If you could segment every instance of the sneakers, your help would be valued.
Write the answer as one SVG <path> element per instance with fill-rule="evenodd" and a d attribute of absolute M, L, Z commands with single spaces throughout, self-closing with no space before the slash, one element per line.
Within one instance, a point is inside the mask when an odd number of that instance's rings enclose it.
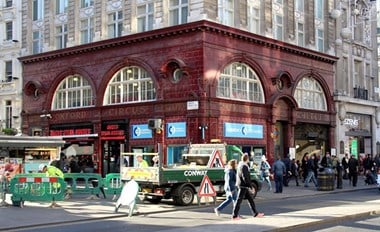
<path fill-rule="evenodd" d="M 220 213 L 218 209 L 216 208 L 214 208 L 214 211 L 216 216 L 220 216 Z"/>
<path fill-rule="evenodd" d="M 264 217 L 264 213 L 257 213 L 254 217 L 260 218 Z"/>

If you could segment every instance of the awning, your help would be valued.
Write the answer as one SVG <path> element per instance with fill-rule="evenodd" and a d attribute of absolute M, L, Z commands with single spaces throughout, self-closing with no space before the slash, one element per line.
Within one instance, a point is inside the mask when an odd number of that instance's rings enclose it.
<path fill-rule="evenodd" d="M 66 142 L 61 138 L 63 137 L 42 136 L 0 136 L 0 148 L 6 149 L 13 148 L 29 148 L 50 147 L 59 147 L 63 146 Z"/>

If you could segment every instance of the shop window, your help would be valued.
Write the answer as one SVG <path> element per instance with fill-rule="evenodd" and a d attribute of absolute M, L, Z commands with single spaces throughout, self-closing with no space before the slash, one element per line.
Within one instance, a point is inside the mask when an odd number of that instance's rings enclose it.
<path fill-rule="evenodd" d="M 344 141 L 340 141 L 340 145 L 339 150 L 340 148 L 339 153 L 340 154 L 344 154 Z"/>

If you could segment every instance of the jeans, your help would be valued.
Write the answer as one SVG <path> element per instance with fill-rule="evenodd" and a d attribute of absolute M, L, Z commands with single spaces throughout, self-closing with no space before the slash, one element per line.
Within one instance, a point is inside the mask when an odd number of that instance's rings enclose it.
<path fill-rule="evenodd" d="M 229 193 L 226 193 L 227 196 L 225 201 L 222 202 L 216 209 L 219 211 L 221 211 L 232 202 L 233 202 L 234 206 L 235 205 L 237 198 L 237 190 L 234 191 Z"/>
<path fill-rule="evenodd" d="M 308 171 L 308 174 L 305 181 L 304 187 L 308 187 L 308 185 L 311 179 L 312 182 L 313 180 L 313 182 L 316 188 L 317 186 L 318 188 L 318 184 L 314 174 L 314 172 L 315 171 L 312 170 Z"/>
<path fill-rule="evenodd" d="M 282 193 L 283 189 L 283 179 L 284 179 L 283 175 L 279 175 L 275 174 L 274 178 L 275 182 L 276 193 Z"/>

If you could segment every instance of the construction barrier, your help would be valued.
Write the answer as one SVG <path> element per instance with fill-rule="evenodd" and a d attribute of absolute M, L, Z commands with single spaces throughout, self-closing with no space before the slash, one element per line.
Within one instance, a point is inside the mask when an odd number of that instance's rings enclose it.
<path fill-rule="evenodd" d="M 121 193 L 123 186 L 123 184 L 120 177 L 120 173 L 108 173 L 104 179 L 103 178 L 104 189 L 107 194 L 119 195 Z"/>
<path fill-rule="evenodd" d="M 67 184 L 71 189 L 71 193 L 74 195 L 75 194 L 82 194 L 99 195 L 99 193 L 103 193 L 103 179 L 100 174 L 94 173 L 65 173 L 64 175 L 64 179 Z"/>
<path fill-rule="evenodd" d="M 10 182 L 10 191 L 12 195 L 11 199 L 14 205 L 17 205 L 23 207 L 23 201 L 46 201 L 51 202 L 55 204 L 55 201 L 59 201 L 64 200 L 66 185 L 65 181 L 61 178 L 57 177 L 47 177 L 43 174 L 17 174 Z"/>

